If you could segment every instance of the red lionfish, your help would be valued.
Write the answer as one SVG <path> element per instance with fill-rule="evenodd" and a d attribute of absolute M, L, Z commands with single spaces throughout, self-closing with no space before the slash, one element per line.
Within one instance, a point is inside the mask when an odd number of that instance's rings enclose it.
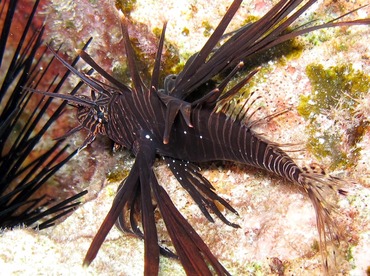
<path fill-rule="evenodd" d="M 248 24 L 231 34 L 225 35 L 225 30 L 240 6 L 242 0 L 235 0 L 231 4 L 223 18 L 201 50 L 189 58 L 180 74 L 166 76 L 163 86 L 159 82 L 161 56 L 164 45 L 166 22 L 163 27 L 151 79 L 146 82 L 142 80 L 135 63 L 135 56 L 128 32 L 126 19 L 122 17 L 122 31 L 132 86 L 122 83 L 107 73 L 83 50 L 77 51 L 80 57 L 110 83 L 106 84 L 77 70 L 50 49 L 59 61 L 91 88 L 91 97 L 72 95 L 60 95 L 28 89 L 33 92 L 63 99 L 76 104 L 79 126 L 68 134 L 84 129 L 90 131 L 81 148 L 91 143 L 97 135 L 105 135 L 134 154 L 135 160 L 128 176 L 121 184 L 111 208 L 94 239 L 85 257 L 84 265 L 89 265 L 95 258 L 108 233 L 115 223 L 122 231 L 131 233 L 144 240 L 145 275 L 158 275 L 160 254 L 178 257 L 188 275 L 230 275 L 213 254 L 201 238 L 174 205 L 165 189 L 158 182 L 153 169 L 157 155 L 162 157 L 180 184 L 190 195 L 208 220 L 213 222 L 210 211 L 229 226 L 239 227 L 227 219 L 218 209 L 217 202 L 233 213 L 238 213 L 231 205 L 217 194 L 209 181 L 201 175 L 194 163 L 222 160 L 237 162 L 258 168 L 279 176 L 303 189 L 314 206 L 324 269 L 328 271 L 327 254 L 327 242 L 338 240 L 338 234 L 332 216 L 332 206 L 325 200 L 323 190 L 330 189 L 342 195 L 346 192 L 337 186 L 338 179 L 325 175 L 321 172 L 310 172 L 300 167 L 275 143 L 256 133 L 253 128 L 259 121 L 253 120 L 244 109 L 233 118 L 217 110 L 220 105 L 225 105 L 259 70 L 254 70 L 232 87 L 228 88 L 229 83 L 241 69 L 245 60 L 253 55 L 270 49 L 274 46 L 298 36 L 318 29 L 370 23 L 370 18 L 351 21 L 338 21 L 341 17 L 324 24 L 288 30 L 292 23 L 317 0 L 281 0 L 258 21 Z M 159 245 L 156 226 L 155 209 L 159 210 L 177 254 Z M 211 81 L 222 74 L 227 75 L 219 82 Z M 210 84 L 200 95 L 198 90 L 206 84 Z M 227 36 L 226 42 L 219 44 Z"/>

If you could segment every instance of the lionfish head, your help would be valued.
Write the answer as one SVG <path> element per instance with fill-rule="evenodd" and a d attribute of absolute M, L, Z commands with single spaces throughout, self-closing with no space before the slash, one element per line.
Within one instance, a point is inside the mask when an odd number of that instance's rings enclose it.
<path fill-rule="evenodd" d="M 77 103 L 77 119 L 80 124 L 80 126 L 90 131 L 93 135 L 101 134 L 106 135 L 106 131 L 105 126 L 108 122 L 108 113 L 107 115 L 108 108 L 106 104 L 97 104 L 94 100 L 91 105 L 81 104 Z M 78 98 L 85 98 L 86 102 L 91 99 L 85 96 L 82 96 Z"/>
<path fill-rule="evenodd" d="M 87 129 L 89 132 L 83 144 L 79 147 L 79 151 L 86 147 L 88 145 L 93 142 L 98 134 L 106 135 L 106 126 L 108 122 L 108 107 L 109 97 L 103 94 L 99 93 L 98 98 L 93 90 L 91 90 L 91 97 L 89 97 L 82 95 L 60 94 L 47 92 L 36 90 L 30 88 L 26 88 L 26 91 L 54 98 L 62 99 L 68 101 L 69 104 L 73 106 L 77 109 L 77 114 L 76 114 L 79 125 L 75 127 L 62 136 L 56 139 L 63 139 L 83 129 Z"/>

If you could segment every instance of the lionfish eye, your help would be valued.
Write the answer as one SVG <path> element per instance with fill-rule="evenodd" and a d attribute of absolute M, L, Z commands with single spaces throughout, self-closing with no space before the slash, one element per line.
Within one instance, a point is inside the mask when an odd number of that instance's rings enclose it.
<path fill-rule="evenodd" d="M 102 111 L 98 111 L 97 113 L 97 117 L 99 122 L 100 123 L 104 122 L 104 113 Z"/>
<path fill-rule="evenodd" d="M 97 118 L 97 121 L 100 123 L 106 123 L 105 112 L 104 113 L 104 108 L 98 107 L 96 107 L 95 110 L 96 111 L 95 118 Z"/>
<path fill-rule="evenodd" d="M 97 112 L 97 115 L 98 119 L 103 119 L 104 117 L 104 113 L 102 111 L 98 111 L 100 112 Z"/>

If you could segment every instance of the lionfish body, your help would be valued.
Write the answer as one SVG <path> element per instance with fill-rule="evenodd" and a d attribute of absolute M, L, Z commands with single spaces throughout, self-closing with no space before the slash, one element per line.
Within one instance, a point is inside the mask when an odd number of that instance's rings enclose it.
<path fill-rule="evenodd" d="M 241 68 L 241 62 L 255 53 L 263 51 L 294 37 L 321 28 L 370 23 L 369 19 L 344 22 L 330 22 L 322 25 L 286 32 L 287 27 L 315 1 L 307 1 L 303 6 L 293 13 L 302 0 L 282 0 L 261 19 L 234 32 L 222 46 L 217 47 L 224 34 L 225 30 L 242 1 L 234 1 L 219 25 L 201 51 L 189 59 L 184 68 L 177 76 L 171 75 L 165 79 L 164 88 L 160 88 L 159 81 L 160 62 L 166 24 L 161 37 L 151 80 L 147 88 L 137 70 L 125 20 L 122 25 L 126 53 L 132 81 L 132 87 L 122 84 L 104 71 L 83 51 L 79 51 L 79 55 L 111 84 L 105 84 L 76 70 L 57 55 L 59 60 L 86 83 L 93 91 L 92 98 L 37 92 L 77 103 L 79 125 L 75 130 L 86 128 L 90 131 L 82 147 L 92 142 L 97 134 L 106 135 L 118 145 L 127 148 L 135 155 L 135 162 L 127 178 L 122 182 L 111 209 L 94 239 L 84 261 L 86 265 L 91 263 L 109 231 L 115 223 L 121 230 L 132 233 L 145 240 L 145 275 L 157 275 L 159 267 L 159 254 L 176 257 L 174 253 L 159 245 L 155 223 L 154 209 L 158 208 L 165 223 L 178 257 L 188 275 L 228 275 L 227 271 L 219 262 L 196 232 L 175 207 L 166 191 L 157 181 L 153 168 L 157 155 L 162 156 L 179 182 L 191 196 L 209 221 L 213 221 L 210 210 L 229 226 L 239 227 L 227 220 L 216 205 L 216 201 L 225 206 L 227 210 L 237 213 L 226 201 L 217 195 L 210 182 L 200 174 L 194 163 L 221 160 L 234 161 L 266 170 L 298 185 L 306 191 L 315 208 L 322 252 L 325 261 L 327 240 L 336 239 L 335 225 L 331 218 L 331 206 L 327 204 L 322 193 L 327 187 L 334 190 L 336 178 L 326 178 L 320 173 L 312 174 L 302 169 L 281 149 L 274 143 L 256 133 L 253 128 L 258 122 L 252 120 L 245 110 L 232 117 L 217 109 L 221 105 L 227 105 L 227 101 L 241 89 L 258 70 L 252 72 L 231 88 L 226 88 L 230 81 Z M 229 72 L 222 82 L 210 86 L 202 96 L 194 95 L 200 87 L 222 72 Z M 345 193 L 338 188 L 338 193 Z M 188 100 L 193 95 L 194 100 Z"/>
<path fill-rule="evenodd" d="M 149 98 L 141 98 L 142 102 L 132 100 L 132 93 L 126 96 L 118 94 L 113 95 L 109 107 L 108 123 L 106 127 L 106 133 L 114 142 L 131 150 L 135 149 L 135 142 L 141 140 L 151 145 L 155 152 L 161 156 L 197 163 L 220 160 L 238 162 L 267 170 L 286 178 L 290 181 L 298 182 L 299 175 L 303 172 L 286 153 L 274 144 L 265 139 L 253 131 L 252 127 L 242 120 L 233 120 L 227 115 L 221 112 L 216 113 L 214 107 L 200 106 L 193 109 L 191 115 L 192 128 L 188 126 L 182 118 L 177 119 L 171 130 L 169 143 L 164 144 L 162 140 L 165 127 L 165 115 L 166 109 L 158 94 L 154 94 Z M 123 133 L 128 133 L 128 135 L 117 135 Z"/>

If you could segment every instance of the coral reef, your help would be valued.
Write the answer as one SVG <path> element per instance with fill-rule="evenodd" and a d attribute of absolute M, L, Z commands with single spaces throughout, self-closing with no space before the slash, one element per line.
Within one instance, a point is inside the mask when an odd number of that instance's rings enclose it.
<path fill-rule="evenodd" d="M 315 32 L 299 39 L 304 48 L 299 56 L 280 58 L 267 64 L 252 89 L 262 96 L 263 116 L 287 108 L 291 109 L 288 113 L 276 118 L 260 128 L 270 139 L 285 144 L 296 144 L 286 148 L 299 164 L 322 163 L 325 168 L 341 169 L 333 173 L 348 180 L 344 188 L 349 192 L 349 196 L 340 198 L 337 221 L 343 236 L 342 244 L 337 255 L 338 270 L 345 274 L 364 275 L 370 264 L 366 258 L 370 241 L 370 147 L 370 134 L 368 124 L 370 91 L 366 83 L 370 74 L 370 59 L 368 47 L 370 40 L 370 30 L 368 26 L 338 28 Z M 309 201 L 296 188 L 280 179 L 244 166 L 217 163 L 202 167 L 202 172 L 214 185 L 220 195 L 230 202 L 241 216 L 237 217 L 229 215 L 228 219 L 239 224 L 242 228 L 234 229 L 217 220 L 213 225 L 206 220 L 187 194 L 180 187 L 162 164 L 156 168 L 160 182 L 165 186 L 175 204 L 198 232 L 221 262 L 233 275 L 264 275 L 273 274 L 316 275 L 321 275 L 321 257 L 317 250 L 318 239 L 314 211 Z M 51 274 L 108 275 L 139 275 L 143 273 L 143 243 L 137 239 L 113 230 L 102 247 L 96 260 L 86 270 L 81 267 L 83 258 L 93 237 L 108 211 L 120 180 L 115 178 L 118 170 L 126 171 L 132 160 L 123 153 L 116 153 L 111 156 L 108 152 L 109 145 L 96 141 L 89 149 L 81 152 L 77 158 L 85 157 L 94 164 L 94 171 L 84 180 L 92 193 L 85 204 L 63 223 L 52 229 L 38 233 L 28 228 L 4 232 L 0 238 L 3 250 L 0 260 L 0 266 L 11 273 L 29 275 L 47 272 Z M 109 71 L 117 70 L 124 63 L 121 43 L 120 26 L 116 14 L 114 1 L 60 1 L 54 0 L 45 11 L 48 15 L 48 37 L 54 40 L 55 46 L 64 41 L 62 50 L 73 56 L 73 50 L 80 47 L 90 36 L 94 37 L 89 52 L 99 65 Z M 168 20 L 167 40 L 178 50 L 181 63 L 203 45 L 207 38 L 206 33 L 218 24 L 229 3 L 225 1 L 144 1 L 137 0 L 130 14 L 131 22 L 138 22 L 148 27 L 141 39 L 150 49 L 144 57 L 150 59 L 156 48 L 156 38 L 148 34 L 162 26 L 164 19 Z M 312 112 L 307 105 L 318 94 L 313 78 L 306 72 L 315 68 L 325 72 L 333 71 L 336 80 L 339 66 L 344 66 L 350 71 L 365 76 L 355 95 L 349 91 L 341 91 L 342 95 L 333 95 L 335 103 L 328 109 Z M 329 19 L 367 3 L 359 1 L 327 1 L 312 9 L 300 19 L 302 24 L 314 18 Z M 254 0 L 243 3 L 230 28 L 237 29 L 252 15 L 258 17 L 265 13 L 272 5 L 271 1 Z M 326 156 L 312 140 L 316 138 L 317 144 L 326 143 L 330 140 L 321 140 L 317 133 L 324 128 L 329 137 L 336 137 L 339 128 L 341 136 L 334 143 L 345 156 L 354 156 L 350 162 L 333 165 L 333 155 Z M 161 257 L 160 271 L 161 275 L 180 275 L 184 273 L 179 262 Z M 83 174 L 86 169 L 86 161 L 75 160 L 78 165 L 66 170 L 65 174 Z M 370 17 L 370 8 L 366 7 L 350 15 L 350 18 Z M 159 226 L 159 235 L 167 242 L 163 227 Z M 143 29 L 131 31 L 141 33 Z M 302 99 L 308 99 L 303 106 Z"/>

